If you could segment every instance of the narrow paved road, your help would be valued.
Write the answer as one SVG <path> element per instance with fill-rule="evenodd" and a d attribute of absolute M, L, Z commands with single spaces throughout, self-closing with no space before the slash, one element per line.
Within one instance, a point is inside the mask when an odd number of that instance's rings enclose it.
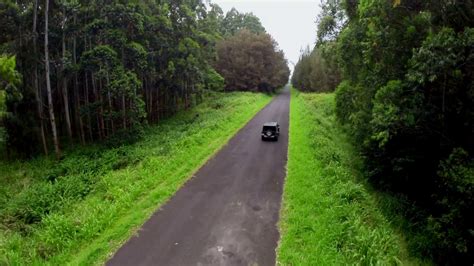
<path fill-rule="evenodd" d="M 277 229 L 283 184 L 286 171 L 288 136 L 290 91 L 288 87 L 262 110 L 242 129 L 231 139 L 229 143 L 200 169 L 172 198 L 145 223 L 136 236 L 131 238 L 114 256 L 107 264 L 114 265 L 275 265 L 275 250 L 279 236 Z M 279 142 L 261 142 L 260 135 L 262 124 L 268 121 L 278 121 L 282 127 Z"/>

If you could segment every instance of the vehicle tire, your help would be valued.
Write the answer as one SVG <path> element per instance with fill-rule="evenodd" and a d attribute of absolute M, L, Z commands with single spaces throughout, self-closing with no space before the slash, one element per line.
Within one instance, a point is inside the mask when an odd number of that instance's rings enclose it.
<path fill-rule="evenodd" d="M 262 135 L 261 140 L 264 141 L 265 141 L 265 139 Z"/>
<path fill-rule="evenodd" d="M 277 138 L 276 136 L 275 141 L 278 141 L 278 137 Z"/>

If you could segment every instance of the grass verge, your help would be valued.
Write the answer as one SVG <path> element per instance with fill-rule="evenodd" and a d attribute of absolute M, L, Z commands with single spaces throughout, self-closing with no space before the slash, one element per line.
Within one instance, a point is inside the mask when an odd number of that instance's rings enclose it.
<path fill-rule="evenodd" d="M 293 90 L 290 114 L 290 130 L 288 170 L 284 191 L 280 225 L 281 238 L 277 253 L 277 260 L 279 265 L 345 265 L 350 264 L 367 265 L 420 264 L 417 259 L 409 257 L 403 237 L 394 229 L 378 207 L 380 198 L 362 181 L 361 161 L 335 121 L 333 94 L 321 94 L 301 93 Z"/>
<path fill-rule="evenodd" d="M 0 161 L 0 264 L 26 265 L 37 264 L 62 265 L 66 264 L 79 265 L 101 264 L 146 221 L 151 214 L 164 203 L 187 181 L 189 177 L 217 151 L 249 120 L 270 101 L 271 97 L 262 94 L 244 93 L 236 93 L 221 94 L 192 109 L 147 129 L 144 139 L 132 145 L 109 149 L 98 146 L 90 146 L 67 151 L 63 160 L 58 162 L 51 158 L 42 157 L 27 161 Z"/>

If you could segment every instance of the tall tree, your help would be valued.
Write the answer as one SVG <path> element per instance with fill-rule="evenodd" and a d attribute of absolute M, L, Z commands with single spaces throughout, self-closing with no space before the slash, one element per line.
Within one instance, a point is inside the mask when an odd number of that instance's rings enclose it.
<path fill-rule="evenodd" d="M 48 45 L 49 38 L 48 33 L 49 27 L 48 29 L 49 7 L 49 0 L 45 0 L 44 17 L 45 15 L 44 22 L 45 26 L 44 41 L 44 47 L 45 67 L 46 85 L 48 101 L 48 108 L 50 119 L 51 126 L 52 130 L 52 135 L 54 147 L 55 149 L 56 157 L 59 158 L 61 154 L 59 144 L 56 125 L 54 109 L 52 93 L 51 89 L 50 72 L 49 50 Z"/>
<path fill-rule="evenodd" d="M 266 34 L 255 34 L 247 30 L 242 30 L 237 34 L 226 39 L 218 43 L 217 48 L 218 58 L 215 65 L 218 72 L 225 78 L 226 84 L 226 90 L 242 90 L 271 92 L 287 83 L 289 74 L 289 69 L 286 61 L 281 51 L 277 51 L 277 45 L 270 35 Z"/>
<path fill-rule="evenodd" d="M 43 113 L 43 104 L 41 96 L 40 88 L 38 82 L 38 62 L 35 60 L 33 63 L 34 67 L 33 74 L 33 88 L 35 96 L 37 109 L 37 115 L 40 127 L 40 132 L 39 132 L 43 149 L 43 151 L 47 156 L 48 152 L 47 142 L 46 140 Z M 37 57 L 38 51 L 37 45 L 38 37 L 37 31 L 38 5 L 39 0 L 35 0 L 33 8 L 33 25 L 32 29 L 33 49 L 33 56 Z"/>
<path fill-rule="evenodd" d="M 345 0 L 338 9 L 345 11 L 349 19 L 337 37 L 337 52 L 344 80 L 337 89 L 336 102 L 339 120 L 344 123 L 365 157 L 370 181 L 378 187 L 395 193 L 410 201 L 410 208 L 405 212 L 413 223 L 410 230 L 430 239 L 429 245 L 416 246 L 416 251 L 428 255 L 440 264 L 465 264 L 472 261 L 474 242 L 472 235 L 472 212 L 474 188 L 473 176 L 474 170 L 474 102 L 472 80 L 474 71 L 472 61 L 474 55 L 473 1 L 424 1 L 420 0 L 406 1 L 387 1 L 383 0 L 367 1 L 353 1 Z"/>
<path fill-rule="evenodd" d="M 71 123 L 69 103 L 68 86 L 66 67 L 67 58 L 66 55 L 66 25 L 68 19 L 66 12 L 66 3 L 61 3 L 62 7 L 61 6 L 62 11 L 61 22 L 60 24 L 62 33 L 61 32 L 62 54 L 61 66 L 62 78 L 62 92 L 64 108 L 64 112 L 66 123 L 66 127 L 69 138 L 72 138 L 73 134 L 72 133 L 72 127 Z"/>
<path fill-rule="evenodd" d="M 234 12 L 239 15 L 225 23 L 222 9 L 215 4 L 209 9 L 200 1 L 122 1 L 75 1 L 48 2 L 48 21 L 36 12 L 45 11 L 45 2 L 37 1 L 27 4 L 12 2 L 0 2 L 0 52 L 16 55 L 17 68 L 24 78 L 24 83 L 7 92 L 7 108 L 10 115 L 6 119 L 6 125 L 9 148 L 25 155 L 31 155 L 41 149 L 47 154 L 49 142 L 59 148 L 59 138 L 73 145 L 76 141 L 82 143 L 100 141 L 113 142 L 119 140 L 127 141 L 129 137 L 138 136 L 145 123 L 143 116 L 145 111 L 148 122 L 153 123 L 200 102 L 206 89 L 222 90 L 224 82 L 223 77 L 215 71 L 214 64 L 217 58 L 217 44 L 223 37 L 223 29 L 228 26 L 230 31 L 247 28 L 256 33 L 263 33 L 264 29 L 257 18 L 251 14 Z M 45 34 L 47 42 L 36 42 L 38 33 Z M 44 22 L 48 22 L 47 32 L 36 28 Z M 47 55 L 49 63 L 39 63 Z M 52 118 L 54 114 L 54 126 L 50 127 Z M 273 77 L 264 82 L 275 82 Z M 275 53 L 275 57 L 284 57 Z"/>

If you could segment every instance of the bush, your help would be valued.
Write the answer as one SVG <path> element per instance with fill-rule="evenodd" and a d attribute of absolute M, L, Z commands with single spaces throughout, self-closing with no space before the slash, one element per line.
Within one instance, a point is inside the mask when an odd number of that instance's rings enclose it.
<path fill-rule="evenodd" d="M 441 162 L 438 170 L 439 179 L 437 183 L 437 189 L 433 197 L 436 201 L 437 211 L 428 219 L 428 227 L 436 239 L 435 245 L 437 251 L 433 255 L 440 261 L 449 261 L 451 256 L 456 256 L 456 254 L 462 254 L 467 258 L 467 261 L 472 261 L 473 257 L 469 252 L 473 250 L 474 237 L 472 233 L 474 221 L 472 217 L 474 202 L 474 161 L 465 150 L 456 147 L 447 159 Z"/>
<path fill-rule="evenodd" d="M 215 91 L 221 91 L 223 90 L 225 85 L 225 81 L 223 77 L 218 73 L 216 72 L 214 68 L 210 67 L 209 67 L 205 76 L 205 87 L 210 90 Z"/>
<path fill-rule="evenodd" d="M 349 81 L 345 80 L 339 84 L 336 90 L 335 98 L 336 100 L 336 115 L 338 119 L 342 124 L 346 124 L 350 122 L 350 116 L 354 109 L 354 103 L 356 96 L 356 92 L 355 94 L 354 88 Z"/>

